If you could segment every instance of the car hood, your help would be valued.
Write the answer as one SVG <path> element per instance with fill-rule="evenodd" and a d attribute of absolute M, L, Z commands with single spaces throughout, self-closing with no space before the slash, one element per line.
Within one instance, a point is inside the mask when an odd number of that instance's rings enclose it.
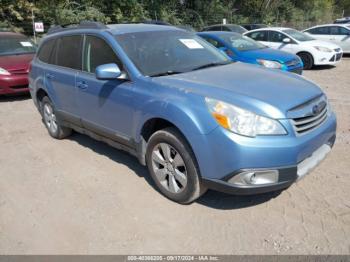
<path fill-rule="evenodd" d="M 341 47 L 338 46 L 338 45 L 328 42 L 320 40 L 313 40 L 311 41 L 299 42 L 303 44 L 303 45 L 312 46 L 310 47 L 318 46 L 325 47 L 329 48 L 333 50 Z"/>
<path fill-rule="evenodd" d="M 17 55 L 1 56 L 0 57 L 0 67 L 7 70 L 7 71 L 28 70 L 29 64 L 33 58 L 34 56 L 34 54 L 21 54 Z"/>
<path fill-rule="evenodd" d="M 152 81 L 165 87 L 177 88 L 184 92 L 190 92 L 220 100 L 240 106 L 259 114 L 274 118 L 285 118 L 289 110 L 323 94 L 320 88 L 315 84 L 301 76 L 283 71 L 263 68 L 259 66 L 237 62 L 228 65 L 208 68 L 180 74 L 161 77 L 153 77 Z"/>
<path fill-rule="evenodd" d="M 278 61 L 282 63 L 296 59 L 300 60 L 299 59 L 296 55 L 282 51 L 273 49 L 271 48 L 266 48 L 262 49 L 252 50 L 246 51 L 242 51 L 240 52 L 241 56 L 251 59 L 262 59 Z"/>

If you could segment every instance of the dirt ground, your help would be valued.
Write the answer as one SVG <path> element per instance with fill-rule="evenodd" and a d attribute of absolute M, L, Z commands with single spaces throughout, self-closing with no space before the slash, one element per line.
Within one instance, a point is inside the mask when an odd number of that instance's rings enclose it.
<path fill-rule="evenodd" d="M 137 159 L 78 133 L 66 140 L 58 141 L 49 137 L 32 102 L 29 97 L 0 98 L 0 254 L 201 254 L 350 254 L 350 156 L 349 152 L 350 128 L 350 58 L 345 58 L 337 67 L 326 67 L 304 72 L 305 76 L 320 85 L 328 95 L 338 118 L 338 137 L 333 151 L 321 165 L 304 179 L 282 192 L 255 196 L 239 197 L 210 191 L 198 201 L 188 206 L 183 206 L 172 202 L 163 197 L 152 187 L 145 168 L 138 164 Z"/>

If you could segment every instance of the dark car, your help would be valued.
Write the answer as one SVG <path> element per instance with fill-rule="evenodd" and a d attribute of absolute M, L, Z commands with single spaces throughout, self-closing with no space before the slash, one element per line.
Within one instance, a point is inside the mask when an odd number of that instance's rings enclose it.
<path fill-rule="evenodd" d="M 0 95 L 4 95 L 20 93 L 24 93 L 29 91 L 28 86 L 28 77 L 29 65 L 36 51 L 36 47 L 34 43 L 29 39 L 25 36 L 21 34 L 10 32 L 0 32 Z"/>
<path fill-rule="evenodd" d="M 340 18 L 335 20 L 334 23 L 335 24 L 346 24 L 350 23 L 350 17 L 343 17 L 345 18 Z"/>
<path fill-rule="evenodd" d="M 226 31 L 233 32 L 237 33 L 242 34 L 248 31 L 240 25 L 232 24 L 216 24 L 218 25 L 213 25 L 205 27 L 200 31 Z"/>
<path fill-rule="evenodd" d="M 192 26 L 188 25 L 179 25 L 175 26 L 177 27 L 184 30 L 191 32 L 196 32 L 196 31 Z"/>
<path fill-rule="evenodd" d="M 257 29 L 269 27 L 267 25 L 263 24 L 242 24 L 241 26 L 245 28 L 245 29 L 249 31 L 252 30 Z"/>

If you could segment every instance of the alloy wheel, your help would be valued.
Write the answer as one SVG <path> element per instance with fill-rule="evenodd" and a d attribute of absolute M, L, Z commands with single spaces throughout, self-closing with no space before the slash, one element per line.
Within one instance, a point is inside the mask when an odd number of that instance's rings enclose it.
<path fill-rule="evenodd" d="M 50 132 L 54 134 L 55 133 L 57 132 L 58 128 L 56 117 L 54 113 L 53 109 L 51 105 L 45 102 L 43 110 L 44 114 L 44 120 L 46 125 Z"/>
<path fill-rule="evenodd" d="M 170 192 L 176 194 L 180 193 L 186 188 L 187 182 L 187 172 L 186 167 L 184 161 L 182 157 L 177 150 L 170 145 L 166 143 L 158 143 L 154 148 L 152 152 L 152 167 L 156 178 L 163 187 Z"/>

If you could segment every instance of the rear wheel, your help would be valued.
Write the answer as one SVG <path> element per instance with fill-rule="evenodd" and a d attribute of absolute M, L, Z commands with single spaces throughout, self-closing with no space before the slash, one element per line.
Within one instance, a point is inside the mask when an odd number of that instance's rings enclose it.
<path fill-rule="evenodd" d="M 301 59 L 304 65 L 304 69 L 310 69 L 312 68 L 314 63 L 312 55 L 308 53 L 304 52 L 300 53 L 298 55 Z"/>
<path fill-rule="evenodd" d="M 44 123 L 50 135 L 54 138 L 58 139 L 62 139 L 68 136 L 72 133 L 72 129 L 62 126 L 57 120 L 57 118 L 55 112 L 54 107 L 50 99 L 46 96 L 41 100 L 40 106 L 41 104 L 41 112 L 43 120 Z"/>
<path fill-rule="evenodd" d="M 179 132 L 174 128 L 167 128 L 154 133 L 149 140 L 146 153 L 146 161 L 150 174 L 156 185 L 163 195 L 176 202 L 183 204 L 187 204 L 192 202 L 206 192 L 205 188 L 201 183 L 195 157 L 187 142 Z"/>

